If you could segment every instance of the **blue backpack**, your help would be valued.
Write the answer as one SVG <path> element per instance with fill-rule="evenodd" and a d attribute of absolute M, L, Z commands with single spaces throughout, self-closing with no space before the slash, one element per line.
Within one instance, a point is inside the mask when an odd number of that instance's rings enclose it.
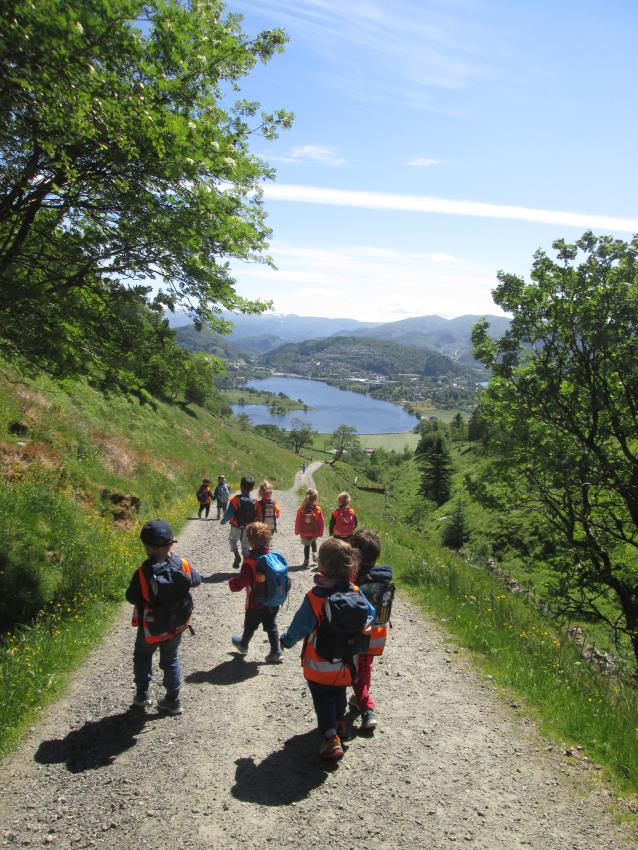
<path fill-rule="evenodd" d="M 258 556 L 256 560 L 256 568 L 258 573 L 265 575 L 265 582 L 258 582 L 255 588 L 255 598 L 261 605 L 272 607 L 281 606 L 286 600 L 292 584 L 288 574 L 288 566 L 286 560 L 279 552 L 269 552 Z"/>

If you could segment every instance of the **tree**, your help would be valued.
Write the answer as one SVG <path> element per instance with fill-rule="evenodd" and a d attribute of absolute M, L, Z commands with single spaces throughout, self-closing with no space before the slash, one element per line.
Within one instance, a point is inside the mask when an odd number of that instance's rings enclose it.
<path fill-rule="evenodd" d="M 291 427 L 288 432 L 288 440 L 295 454 L 299 454 L 303 447 L 311 444 L 315 435 L 310 425 L 296 417 L 291 420 Z"/>
<path fill-rule="evenodd" d="M 440 506 L 449 499 L 451 491 L 452 464 L 449 451 L 444 436 L 439 432 L 433 430 L 426 441 L 422 440 L 417 449 L 422 448 L 415 456 L 421 469 L 421 476 L 420 491 L 423 496 Z"/>
<path fill-rule="evenodd" d="M 124 304 L 142 302 L 187 312 L 198 326 L 228 327 L 218 316 L 219 306 L 257 313 L 266 305 L 247 301 L 236 294 L 228 258 L 270 262 L 264 252 L 269 232 L 265 224 L 260 182 L 273 176 L 270 167 L 249 152 L 248 142 L 253 133 L 272 138 L 292 121 L 288 112 L 260 113 L 258 104 L 244 99 L 231 104 L 227 98 L 258 61 L 267 62 L 287 41 L 281 29 L 263 32 L 251 39 L 242 32 L 238 15 L 226 15 L 219 0 L 66 0 L 12 0 L 0 19 L 0 311 L 0 351 L 51 373 L 91 373 L 104 354 L 105 343 L 113 347 L 120 337 L 118 314 Z"/>
<path fill-rule="evenodd" d="M 236 416 L 237 421 L 242 431 L 245 431 L 250 425 L 250 418 L 248 414 L 242 413 Z"/>
<path fill-rule="evenodd" d="M 494 376 L 482 398 L 482 415 L 499 426 L 490 430 L 490 448 L 496 455 L 484 482 L 484 498 L 498 494 L 513 507 L 536 511 L 544 521 L 547 535 L 563 545 L 559 556 L 553 560 L 560 610 L 604 621 L 628 634 L 638 662 L 638 240 L 629 243 L 586 233 L 574 244 L 555 241 L 556 261 L 541 251 L 536 252 L 529 283 L 514 275 L 501 272 L 493 295 L 496 303 L 514 316 L 509 331 L 495 342 L 489 339 L 485 320 L 474 327 L 473 338 L 476 356 L 493 369 Z"/>
<path fill-rule="evenodd" d="M 456 503 L 454 512 L 443 532 L 443 544 L 447 547 L 456 551 L 460 550 L 469 539 L 470 535 L 465 519 L 463 503 L 459 497 Z"/>
<path fill-rule="evenodd" d="M 360 444 L 356 428 L 342 423 L 333 433 L 328 443 L 328 447 L 335 452 L 334 458 L 331 463 L 334 464 L 342 458 L 344 454 L 354 451 L 360 448 Z"/>
<path fill-rule="evenodd" d="M 467 429 L 466 428 L 465 421 L 461 413 L 457 412 L 450 423 L 450 429 L 451 439 L 461 441 L 465 438 Z"/>

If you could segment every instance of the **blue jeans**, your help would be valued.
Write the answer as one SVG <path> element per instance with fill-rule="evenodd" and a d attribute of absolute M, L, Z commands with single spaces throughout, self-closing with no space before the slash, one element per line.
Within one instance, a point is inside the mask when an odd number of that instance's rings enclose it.
<path fill-rule="evenodd" d="M 324 738 L 336 734 L 337 722 L 345 717 L 347 707 L 346 686 L 330 686 L 307 680 L 307 683 L 311 693 L 318 723 L 319 730 Z"/>
<path fill-rule="evenodd" d="M 179 693 L 181 678 L 181 670 L 178 656 L 178 652 L 181 640 L 181 633 L 170 639 L 156 644 L 150 644 L 145 641 L 143 628 L 138 628 L 133 655 L 134 678 L 137 689 L 141 691 L 146 691 L 151 683 L 153 671 L 152 666 L 153 653 L 159 648 L 159 665 L 163 672 L 163 684 L 169 696 L 174 697 Z"/>

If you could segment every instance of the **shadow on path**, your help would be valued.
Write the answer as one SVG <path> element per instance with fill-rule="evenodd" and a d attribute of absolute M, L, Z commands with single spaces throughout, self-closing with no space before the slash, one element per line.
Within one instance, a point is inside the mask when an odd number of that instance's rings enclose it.
<path fill-rule="evenodd" d="M 186 676 L 185 680 L 190 683 L 201 684 L 230 685 L 245 681 L 259 674 L 259 663 L 254 661 L 245 661 L 241 655 L 237 654 L 232 659 L 222 662 L 215 667 L 208 671 L 196 671 Z"/>
<path fill-rule="evenodd" d="M 234 572 L 228 572 L 214 573 L 208 576 L 202 576 L 202 583 L 220 583 L 227 582 L 229 578 L 230 578 L 239 574 L 239 570 Z"/>
<path fill-rule="evenodd" d="M 147 723 L 162 719 L 161 714 L 147 714 L 141 709 L 131 708 L 125 712 L 108 716 L 96 721 L 87 722 L 81 728 L 71 731 L 62 739 L 48 740 L 41 742 L 34 757 L 35 761 L 42 764 L 66 763 L 67 770 L 73 773 L 79 773 L 104 767 L 112 764 L 118 755 L 136 745 L 138 736 Z"/>
<path fill-rule="evenodd" d="M 235 762 L 237 766 L 235 780 L 235 784 L 231 789 L 232 796 L 241 801 L 274 806 L 289 804 L 307 798 L 312 790 L 319 787 L 325 780 L 328 774 L 337 768 L 337 764 L 333 762 L 321 762 L 318 757 L 319 736 L 316 730 L 291 737 L 286 741 L 281 749 L 271 754 L 257 765 L 252 758 L 240 758 Z"/>
<path fill-rule="evenodd" d="M 289 572 L 298 572 L 302 571 L 306 572 L 310 571 L 310 567 L 306 566 L 305 567 L 303 564 L 299 564 L 294 566 L 289 566 L 288 569 Z"/>

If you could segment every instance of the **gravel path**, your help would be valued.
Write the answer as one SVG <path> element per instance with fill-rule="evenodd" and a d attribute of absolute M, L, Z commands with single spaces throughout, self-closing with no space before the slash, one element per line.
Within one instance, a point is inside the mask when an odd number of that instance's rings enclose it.
<path fill-rule="evenodd" d="M 295 649 L 287 653 L 284 664 L 275 667 L 262 662 L 269 649 L 264 632 L 256 633 L 245 661 L 233 655 L 230 637 L 242 624 L 243 594 L 230 594 L 225 580 L 232 574 L 226 529 L 214 521 L 188 521 L 176 547 L 206 578 L 195 594 L 195 638 L 185 637 L 182 646 L 184 716 L 170 717 L 128 711 L 132 694 L 130 606 L 125 606 L 109 637 L 75 676 L 66 696 L 49 709 L 16 754 L 0 764 L 0 846 L 169 850 L 240 848 L 425 848 L 472 847 L 488 849 L 585 850 L 637 848 L 630 831 L 606 812 L 612 801 L 593 768 L 577 755 L 570 758 L 538 736 L 532 723 L 499 701 L 488 681 L 479 679 L 467 661 L 450 646 L 434 624 L 399 597 L 393 619 L 396 625 L 384 657 L 374 662 L 373 690 L 379 704 L 380 725 L 373 738 L 355 737 L 342 763 L 327 768 L 318 761 L 314 715 Z M 279 615 L 280 626 L 286 626 L 312 581 L 312 573 L 301 568 L 302 548 L 292 532 L 296 502 L 293 490 L 276 494 L 283 513 L 275 544 L 289 559 L 293 581 L 290 607 Z M 296 482 L 310 483 L 314 464 Z"/>

